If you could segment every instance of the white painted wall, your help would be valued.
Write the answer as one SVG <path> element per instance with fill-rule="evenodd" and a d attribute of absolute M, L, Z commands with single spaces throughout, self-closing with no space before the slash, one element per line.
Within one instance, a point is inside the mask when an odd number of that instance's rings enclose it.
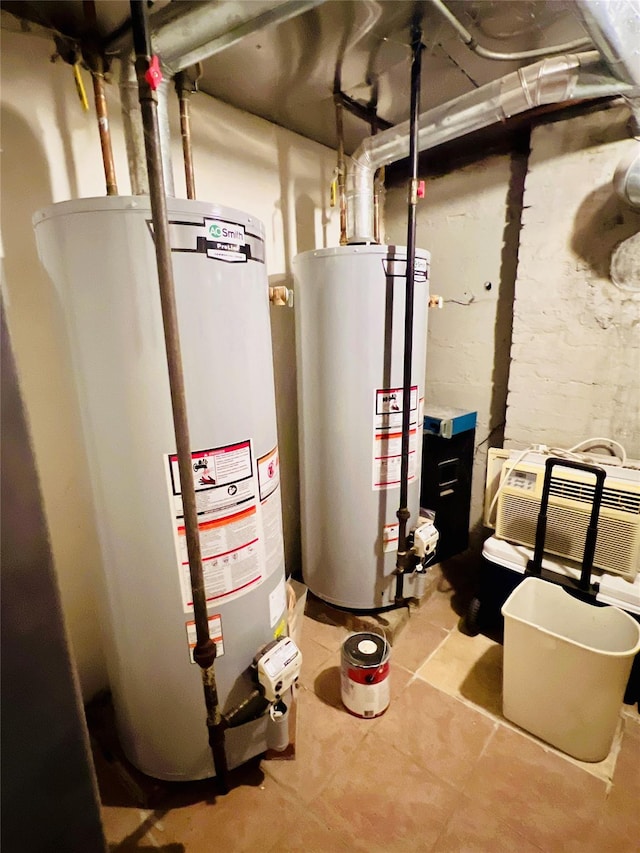
<path fill-rule="evenodd" d="M 561 122 L 540 126 L 533 131 L 525 195 L 515 300 L 506 430 L 507 445 L 527 447 L 532 441 L 565 448 L 592 436 L 608 436 L 622 442 L 630 456 L 640 458 L 640 292 L 623 292 L 609 280 L 610 255 L 618 244 L 640 230 L 640 215 L 616 198 L 611 182 L 618 162 L 634 143 L 625 127 L 630 111 L 622 105 Z"/>
<path fill-rule="evenodd" d="M 93 112 L 83 113 L 75 92 L 71 69 L 63 63 L 49 64 L 54 44 L 38 37 L 2 32 L 2 194 L 3 290 L 21 385 L 31 429 L 66 620 L 86 699 L 107 683 L 98 622 L 100 559 L 84 449 L 67 341 L 51 288 L 37 258 L 31 218 L 36 209 L 64 199 L 105 195 L 97 129 Z M 288 273 L 290 260 L 299 251 L 338 243 L 337 223 L 326 207 L 335 154 L 324 147 L 201 95 L 191 98 L 197 197 L 238 208 L 260 218 L 266 226 L 268 272 L 276 278 Z M 297 418 L 296 409 L 293 314 L 286 309 L 272 309 L 280 451 L 282 460 L 285 539 L 288 570 L 295 569 L 299 560 Z M 110 86 L 108 94 L 119 188 L 122 194 L 130 192 L 116 86 Z M 180 140 L 178 131 L 173 133 L 176 194 L 185 197 Z M 91 95 L 91 80 L 85 74 L 86 87 Z M 171 107 L 177 125 L 177 103 Z"/>
<path fill-rule="evenodd" d="M 470 525 L 472 529 L 481 523 L 488 441 L 481 444 L 504 419 L 512 298 L 517 245 L 513 239 L 505 246 L 505 232 L 511 221 L 508 216 L 512 178 L 517 181 L 517 169 L 511 156 L 491 157 L 445 175 L 427 180 L 425 199 L 419 203 L 417 218 L 417 245 L 429 249 L 432 255 L 431 292 L 444 297 L 444 308 L 430 310 L 426 362 L 425 411 L 431 406 L 448 406 L 477 411 L 476 445 L 482 445 L 477 449 L 474 466 Z M 406 190 L 404 186 L 387 190 L 386 231 L 390 242 L 406 245 Z M 491 444 L 500 444 L 502 435 L 498 428 L 493 435 Z"/>

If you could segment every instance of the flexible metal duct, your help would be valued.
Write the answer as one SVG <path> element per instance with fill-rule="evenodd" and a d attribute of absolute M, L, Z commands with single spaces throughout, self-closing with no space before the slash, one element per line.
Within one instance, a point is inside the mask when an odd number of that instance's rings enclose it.
<path fill-rule="evenodd" d="M 576 4 L 593 41 L 615 76 L 635 86 L 640 87 L 640 0 L 576 0 Z"/>
<path fill-rule="evenodd" d="M 581 54 L 549 58 L 521 69 L 422 114 L 419 120 L 419 149 L 423 151 L 542 105 L 625 94 L 631 97 L 640 97 L 640 87 L 620 80 L 613 75 L 596 50 Z M 367 243 L 373 241 L 373 177 L 376 169 L 406 157 L 409 151 L 409 121 L 374 136 L 366 138 L 353 155 L 347 190 L 347 230 L 349 243 Z"/>
<path fill-rule="evenodd" d="M 634 146 L 630 154 L 621 160 L 614 175 L 614 186 L 619 196 L 631 206 L 636 208 L 640 208 L 640 142 Z"/>
<path fill-rule="evenodd" d="M 199 0 L 192 2 L 170 3 L 150 19 L 153 51 L 159 56 L 165 79 L 158 90 L 158 115 L 162 144 L 163 170 L 167 195 L 174 196 L 174 185 L 170 152 L 170 138 L 167 101 L 171 78 L 179 72 L 234 44 L 250 34 L 273 24 L 283 22 L 321 4 L 325 0 L 224 0 L 214 4 Z M 109 53 L 119 52 L 121 60 L 120 89 L 132 191 L 133 195 L 148 194 L 144 140 L 137 102 L 137 83 L 129 37 L 122 37 L 108 45 Z"/>
<path fill-rule="evenodd" d="M 635 86 L 640 88 L 640 0 L 577 0 L 577 5 L 586 26 L 595 44 L 616 76 Z M 632 207 L 640 207 L 640 153 L 635 152 L 631 159 L 627 157 L 618 166 L 614 179 L 614 185 L 621 198 Z M 636 137 L 640 128 L 640 97 L 636 96 L 629 101 L 634 116 Z"/>

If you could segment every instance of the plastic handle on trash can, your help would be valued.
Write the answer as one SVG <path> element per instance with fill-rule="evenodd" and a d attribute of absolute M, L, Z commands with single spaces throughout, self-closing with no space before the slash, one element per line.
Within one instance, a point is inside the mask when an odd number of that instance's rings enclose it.
<path fill-rule="evenodd" d="M 557 466 L 580 470 L 595 476 L 596 481 L 591 513 L 585 541 L 579 588 L 587 593 L 590 588 L 590 582 L 598 530 L 598 521 L 606 474 L 603 468 L 576 461 L 552 457 L 546 460 L 545 469 L 545 475 L 536 532 L 534 556 L 530 568 L 529 575 L 540 577 L 542 572 L 542 563 L 546 535 L 547 517 L 551 479 L 553 468 Z"/>

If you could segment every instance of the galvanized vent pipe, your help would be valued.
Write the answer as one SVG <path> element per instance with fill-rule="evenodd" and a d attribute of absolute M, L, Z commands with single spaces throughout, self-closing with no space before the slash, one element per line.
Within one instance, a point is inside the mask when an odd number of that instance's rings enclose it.
<path fill-rule="evenodd" d="M 179 3 L 170 3 L 152 16 L 149 22 L 152 48 L 161 61 L 163 80 L 157 92 L 158 119 L 161 139 L 162 160 L 166 194 L 171 197 L 175 195 L 171 157 L 168 106 L 171 77 L 236 43 L 248 35 L 270 25 L 285 21 L 321 4 L 325 0 L 254 0 L 250 3 L 239 0 L 223 0 L 217 3 L 185 0 Z M 138 105 L 138 86 L 131 53 L 131 33 L 127 33 L 106 44 L 107 53 L 119 55 L 121 62 L 120 87 L 124 129 L 129 166 L 132 195 L 150 194 L 146 173 L 144 139 Z"/>
<path fill-rule="evenodd" d="M 576 0 L 576 4 L 595 45 L 616 77 L 636 87 L 640 87 L 640 0 Z"/>
<path fill-rule="evenodd" d="M 521 69 L 422 114 L 419 120 L 419 150 L 423 151 L 542 105 L 621 95 L 640 97 L 640 87 L 620 80 L 613 75 L 596 50 L 586 53 L 546 59 Z M 347 226 L 349 243 L 374 243 L 373 218 L 373 181 L 376 168 L 398 161 L 409 154 L 409 121 L 388 130 L 365 139 L 353 155 L 348 184 Z"/>
<path fill-rule="evenodd" d="M 640 0 L 577 0 L 577 6 L 594 42 L 616 76 L 640 89 Z M 632 207 L 640 208 L 640 152 L 631 160 L 625 157 L 616 170 L 614 185 L 621 198 Z M 636 138 L 640 138 L 640 96 L 637 92 L 635 96 L 629 99 L 635 125 L 633 132 Z"/>

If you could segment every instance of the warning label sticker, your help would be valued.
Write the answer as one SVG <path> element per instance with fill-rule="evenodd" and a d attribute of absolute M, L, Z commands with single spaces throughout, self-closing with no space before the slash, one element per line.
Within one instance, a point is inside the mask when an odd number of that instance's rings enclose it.
<path fill-rule="evenodd" d="M 397 551 L 398 547 L 399 531 L 399 522 L 388 524 L 383 526 L 383 535 L 382 539 L 383 549 L 383 553 Z"/>
<path fill-rule="evenodd" d="M 400 485 L 402 436 L 402 424 L 404 401 L 403 388 L 391 389 L 375 389 L 374 394 L 373 457 L 372 474 L 372 485 L 374 490 L 382 490 Z M 409 483 L 416 478 L 419 442 L 418 425 L 418 386 L 412 386 L 409 403 L 409 444 L 408 477 Z"/>
<path fill-rule="evenodd" d="M 273 450 L 258 459 L 258 466 L 259 484 L 266 559 L 266 576 L 277 570 L 284 558 L 283 534 L 282 529 L 282 513 L 280 489 L 280 474 L 278 449 L 276 446 Z"/>
<path fill-rule="evenodd" d="M 257 473 L 250 439 L 230 445 L 192 452 L 192 464 L 206 597 L 207 601 L 228 601 L 259 585 L 265 578 L 265 559 L 258 500 L 259 490 Z M 174 530 L 184 610 L 190 613 L 193 607 L 179 473 L 176 455 L 167 455 L 167 476 L 174 518 Z"/>
<path fill-rule="evenodd" d="M 216 657 L 218 658 L 224 655 L 224 648 L 220 614 L 216 614 L 208 617 L 209 629 L 210 638 L 216 643 Z M 197 639 L 195 621 L 188 621 L 185 625 L 186 628 L 189 652 L 191 663 L 195 663 L 193 655 Z"/>

